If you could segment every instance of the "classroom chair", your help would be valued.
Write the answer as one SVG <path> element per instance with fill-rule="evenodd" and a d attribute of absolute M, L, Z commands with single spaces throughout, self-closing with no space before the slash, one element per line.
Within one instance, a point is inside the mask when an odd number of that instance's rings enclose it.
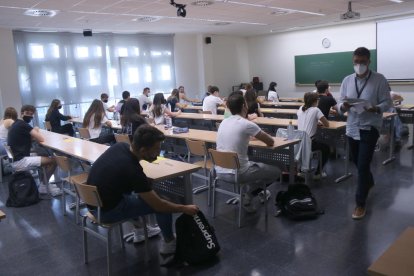
<path fill-rule="evenodd" d="M 79 134 L 81 139 L 88 140 L 91 138 L 88 128 L 78 128 Z"/>
<path fill-rule="evenodd" d="M 66 194 L 70 195 L 76 199 L 75 208 L 75 220 L 77 225 L 79 222 L 79 215 L 80 201 L 74 189 L 74 181 L 78 182 L 83 184 L 87 182 L 88 174 L 87 172 L 79 173 L 81 174 L 72 175 L 72 167 L 69 158 L 65 156 L 61 156 L 54 154 L 56 162 L 58 166 L 67 176 L 67 177 L 61 179 L 62 203 L 63 215 L 66 216 Z M 65 186 L 65 183 L 69 184 L 69 188 Z"/>
<path fill-rule="evenodd" d="M 233 152 L 225 152 L 219 151 L 212 149 L 208 150 L 213 164 L 213 168 L 214 178 L 212 186 L 212 214 L 215 218 L 215 206 L 216 192 L 224 194 L 237 198 L 239 203 L 238 222 L 238 227 L 241 228 L 241 218 L 243 202 L 243 193 L 246 183 L 240 183 L 238 179 L 238 170 L 240 169 L 240 165 L 237 153 Z M 221 188 L 217 187 L 217 183 L 219 179 L 215 167 L 217 166 L 222 167 L 222 168 L 235 170 L 234 179 L 235 180 L 229 183 L 233 185 L 233 192 L 226 189 Z M 265 204 L 265 216 L 267 221 L 268 212 L 267 211 L 267 204 Z M 264 194 L 268 193 L 266 185 L 263 185 Z M 221 179 L 223 183 L 227 182 Z"/>
<path fill-rule="evenodd" d="M 51 131 L 52 129 L 50 121 L 44 121 L 44 126 L 47 131 Z"/>
<path fill-rule="evenodd" d="M 115 139 L 117 143 L 123 142 L 124 143 L 128 143 L 130 146 L 131 142 L 129 138 L 129 135 L 125 134 L 114 134 Z"/>
<path fill-rule="evenodd" d="M 84 258 L 85 265 L 88 263 L 88 255 L 87 236 L 90 234 L 105 242 L 107 250 L 107 271 L 109 276 L 111 273 L 111 262 L 112 240 L 112 230 L 117 227 L 119 228 L 120 238 L 122 249 L 125 249 L 123 234 L 122 224 L 128 220 L 124 220 L 108 224 L 101 222 L 100 213 L 101 215 L 101 209 L 103 205 L 97 188 L 98 187 L 81 183 L 80 183 L 75 180 L 73 181 L 77 193 L 81 200 L 85 202 L 86 204 L 97 208 L 97 216 L 88 211 L 83 217 L 82 222 L 83 242 Z M 146 227 L 144 227 L 145 245 L 145 257 L 147 260 L 148 252 L 148 233 Z M 91 220 L 96 225 L 87 224 L 87 219 Z M 105 236 L 104 231 L 99 231 L 99 228 L 105 228 L 107 233 Z M 143 218 L 144 225 L 146 225 L 146 220 L 144 215 Z"/>
<path fill-rule="evenodd" d="M 203 159 L 192 163 L 201 167 L 204 171 L 204 175 L 197 173 L 192 173 L 191 175 L 202 179 L 205 181 L 205 185 L 200 186 L 193 189 L 193 193 L 196 194 L 203 191 L 210 190 L 211 179 L 211 175 L 212 163 L 211 159 L 208 158 L 208 154 L 206 144 L 204 141 L 197 140 L 185 139 L 188 150 L 188 155 L 187 160 L 189 164 L 191 161 L 191 156 L 200 157 Z M 210 191 L 208 191 L 208 203 L 210 206 Z"/>

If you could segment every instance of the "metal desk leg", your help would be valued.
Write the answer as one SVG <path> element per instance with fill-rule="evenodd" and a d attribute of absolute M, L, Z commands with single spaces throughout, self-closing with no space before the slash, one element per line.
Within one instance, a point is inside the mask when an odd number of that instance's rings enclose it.
<path fill-rule="evenodd" d="M 414 124 L 412 124 L 412 134 L 411 132 L 412 139 L 412 143 L 409 147 L 408 145 L 408 148 L 406 148 L 410 150 L 414 148 Z"/>
<path fill-rule="evenodd" d="M 352 176 L 352 173 L 349 172 L 349 144 L 348 137 L 346 137 L 345 152 L 345 173 L 344 175 L 340 177 L 335 180 L 335 183 L 338 183 Z"/>
<path fill-rule="evenodd" d="M 185 204 L 191 204 L 193 203 L 193 199 L 192 186 L 190 173 L 189 175 L 188 173 L 184 175 L 184 200 Z"/>
<path fill-rule="evenodd" d="M 395 117 L 392 117 L 390 121 L 390 137 L 390 143 L 389 148 L 390 146 L 389 153 L 389 158 L 383 161 L 382 164 L 385 165 L 395 160 L 394 151 L 394 123 Z"/>
<path fill-rule="evenodd" d="M 294 184 L 294 177 L 295 179 L 294 170 L 294 145 L 290 145 L 289 148 L 289 184 Z"/>

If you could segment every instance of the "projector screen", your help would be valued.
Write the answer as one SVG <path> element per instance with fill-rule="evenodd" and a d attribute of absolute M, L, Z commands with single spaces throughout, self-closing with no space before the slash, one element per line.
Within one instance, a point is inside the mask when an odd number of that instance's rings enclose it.
<path fill-rule="evenodd" d="M 385 76 L 389 80 L 412 81 L 414 80 L 414 18 L 406 18 L 402 19 L 377 22 L 377 71 Z"/>

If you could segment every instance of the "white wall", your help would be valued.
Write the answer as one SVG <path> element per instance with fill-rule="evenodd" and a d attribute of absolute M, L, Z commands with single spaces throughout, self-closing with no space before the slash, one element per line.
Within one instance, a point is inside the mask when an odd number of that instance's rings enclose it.
<path fill-rule="evenodd" d="M 15 52 L 12 31 L 0 28 L 0 113 L 1 113 L 0 117 L 2 117 L 5 108 L 10 106 L 15 107 L 19 114 L 22 102 L 19 89 L 18 79 L 17 72 L 16 53 Z"/>
<path fill-rule="evenodd" d="M 352 51 L 358 47 L 362 46 L 372 49 L 376 49 L 376 23 L 373 21 L 369 22 L 357 23 L 315 29 L 255 37 L 248 38 L 248 52 L 250 68 L 250 74 L 260 76 L 266 88 L 271 81 L 276 81 L 278 84 L 278 92 L 282 96 L 291 96 L 293 97 L 302 96 L 304 92 L 314 90 L 314 86 L 295 86 L 295 79 L 294 56 L 299 55 L 316 54 L 348 51 Z M 401 92 L 407 102 L 414 102 L 414 87 L 407 85 L 393 85 L 392 90 Z M 331 42 L 331 47 L 327 49 L 323 48 L 321 43 L 323 38 L 328 38 Z M 332 86 L 334 96 L 338 96 L 339 86 Z"/>
<path fill-rule="evenodd" d="M 185 35 L 177 34 L 174 38 L 174 52 L 177 86 L 184 85 L 189 96 L 201 98 L 205 92 L 208 85 L 215 85 L 219 87 L 222 96 L 228 95 L 231 90 L 233 85 L 239 84 L 250 80 L 249 69 L 247 39 L 245 38 L 230 36 L 220 36 L 212 35 L 212 44 L 205 44 L 205 36 L 199 35 Z"/>

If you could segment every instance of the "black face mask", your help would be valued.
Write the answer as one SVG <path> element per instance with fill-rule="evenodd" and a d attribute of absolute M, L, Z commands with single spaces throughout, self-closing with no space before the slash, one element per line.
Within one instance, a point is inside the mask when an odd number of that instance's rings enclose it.
<path fill-rule="evenodd" d="M 26 123 L 30 123 L 32 121 L 33 117 L 31 116 L 23 116 L 22 120 L 23 118 L 23 122 L 24 120 Z"/>
<path fill-rule="evenodd" d="M 58 109 L 61 109 L 62 107 L 63 106 L 58 106 Z"/>
<path fill-rule="evenodd" d="M 109 102 L 108 101 L 108 99 L 102 101 L 105 103 Z"/>

